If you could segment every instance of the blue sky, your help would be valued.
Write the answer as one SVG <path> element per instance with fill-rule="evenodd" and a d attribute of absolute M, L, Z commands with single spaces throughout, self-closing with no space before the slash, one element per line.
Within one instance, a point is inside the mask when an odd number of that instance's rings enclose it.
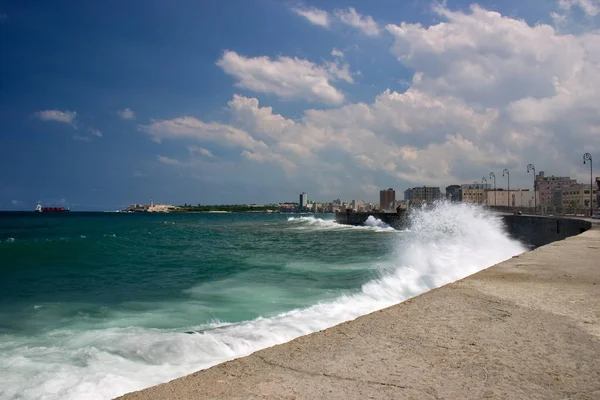
<path fill-rule="evenodd" d="M 32 209 L 36 203 L 69 205 L 74 209 L 112 209 L 153 199 L 165 203 L 226 203 L 294 201 L 302 190 L 312 199 L 377 199 L 379 188 L 393 187 L 401 191 L 411 186 L 468 183 L 504 168 L 512 169 L 511 184 L 527 188 L 531 181 L 525 166 L 531 162 L 548 173 L 585 179 L 587 173 L 580 160 L 584 150 L 600 155 L 600 130 L 596 105 L 600 99 L 597 21 L 600 9 L 599 0 L 522 1 L 433 3 L 426 1 L 207 1 L 164 2 L 0 1 L 0 171 L 0 209 Z"/>

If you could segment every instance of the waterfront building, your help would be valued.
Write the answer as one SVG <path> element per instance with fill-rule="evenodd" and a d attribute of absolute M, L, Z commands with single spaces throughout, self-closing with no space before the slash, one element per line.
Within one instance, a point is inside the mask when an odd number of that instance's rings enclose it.
<path fill-rule="evenodd" d="M 500 207 L 530 208 L 534 208 L 535 204 L 535 196 L 537 196 L 539 205 L 539 193 L 529 189 L 517 189 L 513 190 L 485 190 L 485 197 L 483 202 L 489 206 Z"/>
<path fill-rule="evenodd" d="M 563 187 L 567 187 L 576 184 L 576 180 L 569 177 L 557 177 L 553 175 L 546 177 L 544 171 L 540 171 L 536 177 L 535 183 L 536 189 L 539 193 L 539 205 L 546 206 L 552 205 L 561 206 L 562 202 L 557 201 L 556 196 L 560 196 L 560 192 Z"/>
<path fill-rule="evenodd" d="M 422 202 L 431 203 L 441 198 L 442 197 L 441 192 L 439 187 L 431 187 L 423 186 L 421 187 L 416 187 L 408 189 L 404 192 L 404 200 L 405 200 L 411 203 L 420 203 Z"/>
<path fill-rule="evenodd" d="M 481 188 L 477 188 L 474 187 L 470 188 L 460 188 L 460 198 L 462 202 L 476 204 L 480 204 L 484 203 L 486 199 L 485 195 L 487 190 Z"/>
<path fill-rule="evenodd" d="M 446 199 L 447 199 L 454 202 L 462 201 L 461 194 L 461 186 L 459 185 L 451 185 L 446 187 Z"/>
<path fill-rule="evenodd" d="M 280 212 L 285 213 L 290 213 L 295 211 L 298 209 L 298 205 L 295 203 L 280 203 L 279 206 Z"/>
<path fill-rule="evenodd" d="M 474 182 L 476 183 L 468 184 L 462 184 L 460 185 L 461 189 L 477 189 L 490 190 L 491 188 L 491 184 L 486 184 L 480 183 Z"/>
<path fill-rule="evenodd" d="M 350 209 L 351 208 L 355 211 L 359 212 L 363 212 L 367 211 L 365 206 L 365 202 L 362 200 L 352 200 Z"/>
<path fill-rule="evenodd" d="M 596 207 L 600 207 L 600 177 L 596 177 L 595 180 L 597 186 L 596 193 L 597 194 L 596 199 Z"/>
<path fill-rule="evenodd" d="M 562 207 L 563 210 L 570 209 L 582 209 L 589 210 L 590 204 L 590 191 L 592 191 L 592 200 L 593 202 L 592 207 L 594 208 L 598 207 L 598 189 L 595 187 L 588 184 L 575 184 L 573 185 L 563 187 L 559 190 L 555 191 L 554 198 L 554 204 L 558 207 Z"/>
<path fill-rule="evenodd" d="M 382 190 L 380 192 L 380 208 L 382 211 L 386 211 L 391 210 L 396 199 L 395 198 L 395 191 L 392 187 L 388 189 Z"/>
<path fill-rule="evenodd" d="M 486 192 L 491 190 L 491 184 L 485 184 L 476 182 L 471 184 L 464 184 L 460 185 L 460 193 L 459 195 L 460 201 L 468 203 L 477 204 L 482 204 L 486 202 Z"/>
<path fill-rule="evenodd" d="M 304 192 L 303 192 L 299 195 L 299 199 L 298 210 L 300 212 L 304 212 L 307 210 L 308 200 L 307 194 Z"/>

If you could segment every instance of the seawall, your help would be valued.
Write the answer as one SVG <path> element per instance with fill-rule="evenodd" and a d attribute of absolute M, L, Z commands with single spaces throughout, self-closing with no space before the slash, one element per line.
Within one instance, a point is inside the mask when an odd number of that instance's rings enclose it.
<path fill-rule="evenodd" d="M 578 235 L 588 230 L 592 227 L 592 223 L 583 219 L 539 216 L 513 215 L 503 215 L 502 217 L 507 231 L 511 236 L 525 243 L 535 247 L 541 246 L 573 236 Z"/>
<path fill-rule="evenodd" d="M 503 220 L 507 231 L 511 236 L 533 247 L 538 247 L 582 233 L 591 228 L 592 222 L 582 219 L 558 217 L 534 216 L 506 214 L 500 214 Z M 349 225 L 364 225 L 370 215 L 393 227 L 398 229 L 402 229 L 408 227 L 408 222 L 406 214 L 390 213 L 341 212 L 335 214 L 336 222 Z"/>
<path fill-rule="evenodd" d="M 582 234 L 535 249 L 458 281 L 433 290 L 399 304 L 313 334 L 236 359 L 170 382 L 123 396 L 126 400 L 211 398 L 244 399 L 284 398 L 289 399 L 455 399 L 599 399 L 600 392 L 600 227 L 593 227 Z M 537 231 L 536 219 L 521 219 L 512 224 L 515 234 Z M 552 219 L 542 223 L 540 241 L 557 237 L 550 231 Z"/>

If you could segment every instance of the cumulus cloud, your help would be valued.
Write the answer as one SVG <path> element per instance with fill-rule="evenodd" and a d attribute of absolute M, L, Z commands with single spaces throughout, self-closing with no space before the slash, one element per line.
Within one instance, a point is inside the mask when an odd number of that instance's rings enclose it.
<path fill-rule="evenodd" d="M 371 16 L 364 16 L 357 12 L 354 8 L 350 7 L 350 8 L 343 10 L 336 10 L 335 13 L 336 17 L 343 23 L 351 26 L 358 29 L 368 36 L 377 36 L 381 33 L 378 25 Z"/>
<path fill-rule="evenodd" d="M 258 136 L 266 138 L 278 138 L 282 132 L 295 125 L 294 121 L 287 119 L 280 115 L 273 113 L 272 107 L 264 107 L 260 108 L 258 99 L 245 97 L 237 94 L 228 103 L 228 105 L 238 123 L 246 129 L 255 132 Z"/>
<path fill-rule="evenodd" d="M 170 158 L 166 156 L 157 155 L 157 160 L 161 163 L 169 165 L 182 165 L 182 162 L 176 159 Z"/>
<path fill-rule="evenodd" d="M 318 25 L 324 27 L 329 27 L 329 15 L 327 11 L 322 10 L 315 8 L 292 8 L 292 11 L 301 16 L 305 18 L 314 25 Z"/>
<path fill-rule="evenodd" d="M 506 131 L 529 132 L 526 136 L 537 135 L 539 140 L 563 141 L 567 145 L 583 147 L 587 143 L 593 143 L 595 138 L 590 132 L 590 126 L 600 123 L 599 115 L 593 110 L 600 97 L 598 89 L 600 67 L 600 35 L 596 32 L 574 35 L 562 35 L 549 25 L 530 26 L 524 21 L 503 16 L 474 5 L 470 13 L 454 12 L 444 8 L 437 10 L 448 21 L 428 28 L 414 24 L 388 25 L 387 30 L 396 38 L 392 51 L 402 63 L 419 71 L 418 79 L 412 85 L 422 91 L 463 99 L 473 109 L 493 109 L 500 115 L 495 125 L 504 124 Z M 502 133 L 506 145 L 517 145 L 516 135 L 510 137 Z"/>
<path fill-rule="evenodd" d="M 334 87 L 330 81 L 340 79 L 352 82 L 348 66 L 329 63 L 321 66 L 307 60 L 282 56 L 272 59 L 268 57 L 244 57 L 233 51 L 226 51 L 217 63 L 224 71 L 238 80 L 237 86 L 257 92 L 274 94 L 285 99 L 302 99 L 313 102 L 322 102 L 328 104 L 341 104 L 344 100 L 344 94 Z"/>
<path fill-rule="evenodd" d="M 342 58 L 344 57 L 344 53 L 341 51 L 335 48 L 333 48 L 331 52 L 331 55 L 334 57 Z"/>
<path fill-rule="evenodd" d="M 550 25 L 541 24 L 533 25 L 474 5 L 469 11 L 454 11 L 444 7 L 434 8 L 443 21 L 429 26 L 408 23 L 392 24 L 385 27 L 394 40 L 390 51 L 402 65 L 415 71 L 406 91 L 384 90 L 371 101 L 348 104 L 332 109 L 307 109 L 300 117 L 288 118 L 269 106 L 262 105 L 257 98 L 235 95 L 227 105 L 231 118 L 228 124 L 217 122 L 205 123 L 191 116 L 153 122 L 142 128 L 155 140 L 177 139 L 208 143 L 217 147 L 240 148 L 240 158 L 234 161 L 249 171 L 268 165 L 277 166 L 297 182 L 309 182 L 320 187 L 318 194 L 324 196 L 350 188 L 401 187 L 472 182 L 494 170 L 499 177 L 503 168 L 511 169 L 511 186 L 531 187 L 531 176 L 526 174 L 526 164 L 531 163 L 550 174 L 569 174 L 582 180 L 587 179 L 587 171 L 580 165 L 583 151 L 600 152 L 600 114 L 596 111 L 600 100 L 600 33 L 595 31 L 578 34 L 562 34 Z M 498 187 L 505 186 L 504 180 L 498 177 Z M 374 193 L 363 193 L 364 197 L 372 197 Z"/>
<path fill-rule="evenodd" d="M 211 151 L 202 147 L 198 146 L 189 146 L 187 147 L 190 153 L 210 158 L 214 158 L 214 156 Z"/>
<path fill-rule="evenodd" d="M 560 8 L 566 11 L 570 11 L 571 9 L 576 7 L 581 9 L 586 15 L 592 16 L 596 16 L 600 11 L 600 0 L 559 0 L 558 4 Z"/>
<path fill-rule="evenodd" d="M 120 117 L 121 118 L 127 120 L 131 120 L 135 119 L 135 115 L 134 111 L 129 108 L 125 108 L 125 109 L 117 111 L 117 113 Z"/>
<path fill-rule="evenodd" d="M 76 112 L 67 110 L 68 111 L 54 110 L 46 110 L 40 111 L 33 114 L 38 118 L 43 121 L 53 121 L 57 122 L 64 123 L 74 126 L 76 116 Z"/>
<path fill-rule="evenodd" d="M 158 143 L 166 139 L 185 139 L 203 142 L 213 142 L 232 147 L 239 147 L 251 150 L 258 149 L 266 147 L 265 143 L 260 141 L 254 140 L 248 133 L 241 129 L 231 126 L 214 122 L 206 123 L 194 117 L 181 117 L 168 120 L 153 121 L 150 125 L 144 125 L 139 128 L 147 133 Z"/>
<path fill-rule="evenodd" d="M 103 135 L 100 130 L 91 128 L 88 130 L 91 135 L 99 138 L 102 137 L 103 137 Z"/>

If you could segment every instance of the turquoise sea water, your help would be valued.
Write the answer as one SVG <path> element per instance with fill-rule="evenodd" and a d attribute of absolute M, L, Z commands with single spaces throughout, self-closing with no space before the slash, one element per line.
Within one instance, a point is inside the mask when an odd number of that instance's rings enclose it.
<path fill-rule="evenodd" d="M 524 247 L 506 236 L 499 220 L 476 207 L 442 205 L 432 211 L 415 213 L 408 231 L 396 231 L 373 219 L 364 228 L 336 225 L 332 215 L 318 216 L 251 214 L 120 214 L 114 213 L 22 214 L 0 213 L 0 361 L 0 398 L 14 399 L 29 398 L 105 399 L 165 381 L 297 337 L 402 301 L 429 289 L 460 278 L 524 251 Z"/>

